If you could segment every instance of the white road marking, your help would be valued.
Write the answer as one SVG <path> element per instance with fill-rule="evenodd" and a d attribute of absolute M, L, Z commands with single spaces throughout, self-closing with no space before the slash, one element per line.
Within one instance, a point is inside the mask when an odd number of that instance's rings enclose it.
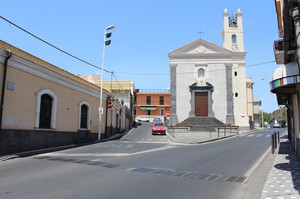
<path fill-rule="evenodd" d="M 84 157 L 82 156 L 86 157 L 90 156 L 91 157 L 121 157 L 137 155 L 141 154 L 148 153 L 165 150 L 173 148 L 175 148 L 177 147 L 173 145 L 167 145 L 165 146 L 148 150 L 131 153 L 70 153 L 58 152 L 48 153 L 37 155 L 38 156 L 62 156 L 71 157 L 73 156 Z"/>

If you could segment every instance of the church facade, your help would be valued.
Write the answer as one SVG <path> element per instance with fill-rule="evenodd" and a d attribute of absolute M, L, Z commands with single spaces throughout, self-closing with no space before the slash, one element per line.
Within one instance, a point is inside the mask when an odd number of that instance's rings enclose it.
<path fill-rule="evenodd" d="M 240 126 L 240 128 L 249 128 L 249 120 L 247 112 L 246 80 L 245 57 L 243 34 L 242 13 L 239 8 L 234 17 L 230 17 L 226 8 L 223 13 L 224 24 L 222 33 L 223 39 L 223 47 L 214 44 L 203 39 L 199 39 L 185 45 L 169 53 L 170 65 L 171 114 L 170 119 L 171 125 L 176 125 L 181 122 L 190 117 L 213 117 L 219 120 L 225 124 Z"/>

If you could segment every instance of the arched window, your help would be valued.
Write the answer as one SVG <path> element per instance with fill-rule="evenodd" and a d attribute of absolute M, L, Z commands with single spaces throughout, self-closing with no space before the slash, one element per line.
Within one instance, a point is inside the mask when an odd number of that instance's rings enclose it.
<path fill-rule="evenodd" d="M 87 105 L 82 105 L 81 108 L 81 112 L 80 119 L 81 117 L 80 124 L 80 128 L 83 129 L 87 129 L 88 117 L 88 109 Z"/>
<path fill-rule="evenodd" d="M 34 125 L 38 128 L 49 129 L 54 129 L 56 126 L 56 113 L 57 103 L 57 99 L 56 95 L 50 90 L 48 89 L 44 89 L 40 91 L 39 91 L 37 95 L 37 101 L 36 120 L 36 125 Z"/>
<path fill-rule="evenodd" d="M 202 68 L 201 67 L 198 71 L 198 78 L 204 78 L 205 76 L 205 70 Z"/>
<path fill-rule="evenodd" d="M 40 113 L 39 118 L 40 116 L 39 123 L 39 128 L 43 128 L 50 129 L 51 127 L 52 106 L 53 100 L 51 96 L 47 94 L 43 94 L 41 97 L 40 109 Z"/>
<path fill-rule="evenodd" d="M 89 103 L 85 101 L 84 101 L 79 104 L 79 129 L 83 129 L 88 130 L 90 129 L 90 111 L 91 109 Z"/>
<path fill-rule="evenodd" d="M 232 36 L 232 44 L 236 44 L 237 40 L 237 37 L 234 33 Z"/>

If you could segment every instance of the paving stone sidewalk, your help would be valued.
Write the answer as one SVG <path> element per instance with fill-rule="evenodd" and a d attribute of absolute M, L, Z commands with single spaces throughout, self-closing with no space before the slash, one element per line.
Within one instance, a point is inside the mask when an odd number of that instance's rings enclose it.
<path fill-rule="evenodd" d="M 291 144 L 285 136 L 280 139 L 280 147 L 278 153 L 276 156 L 274 164 L 268 175 L 268 177 L 263 189 L 263 191 L 261 195 L 261 199 L 300 199 L 300 165 L 298 161 L 295 153 L 292 149 Z"/>

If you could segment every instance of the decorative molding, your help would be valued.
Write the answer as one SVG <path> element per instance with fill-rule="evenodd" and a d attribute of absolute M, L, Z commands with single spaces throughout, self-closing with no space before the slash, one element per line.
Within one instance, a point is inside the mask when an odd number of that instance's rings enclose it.
<path fill-rule="evenodd" d="M 67 77 L 63 75 L 58 72 L 50 70 L 42 66 L 35 63 L 29 61 L 14 54 L 13 54 L 9 61 L 8 67 L 9 66 L 36 76 L 50 81 L 61 85 L 88 95 L 95 97 L 99 97 L 100 93 L 100 88 L 99 86 L 99 90 L 97 90 L 89 86 L 83 84 Z M 6 52 L 2 49 L 0 49 L 0 58 L 4 55 L 3 51 Z M 106 99 L 108 94 L 104 92 L 103 95 L 103 99 Z M 62 69 L 58 68 L 56 69 L 59 70 L 63 71 Z M 74 75 L 70 73 L 69 73 L 69 75 Z"/>

